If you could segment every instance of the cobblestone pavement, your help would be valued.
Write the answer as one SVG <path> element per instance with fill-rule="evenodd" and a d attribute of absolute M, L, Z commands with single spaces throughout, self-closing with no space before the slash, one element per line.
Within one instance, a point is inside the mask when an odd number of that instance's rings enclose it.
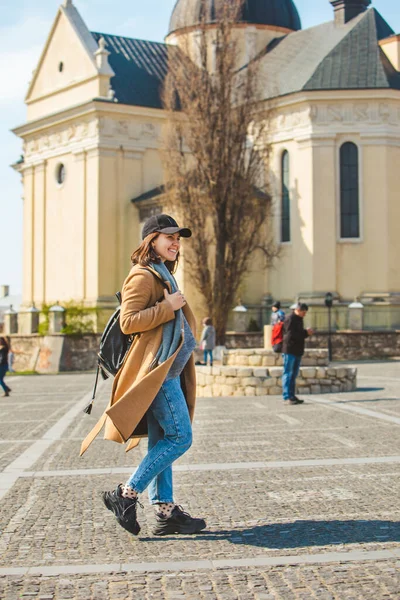
<path fill-rule="evenodd" d="M 0 455 L 0 599 L 83 600 L 166 599 L 255 600 L 375 600 L 400 598 L 400 361 L 359 364 L 358 392 L 307 397 L 304 406 L 285 407 L 279 397 L 199 399 L 195 419 L 193 448 L 175 465 L 176 500 L 194 515 L 207 517 L 207 530 L 196 536 L 173 536 L 161 539 L 152 536 L 153 511 L 147 505 L 138 513 L 143 532 L 136 539 L 120 528 L 101 502 L 100 492 L 126 479 L 145 452 L 145 443 L 127 455 L 119 445 L 97 440 L 82 459 L 78 455 L 81 440 L 96 421 L 108 399 L 110 383 L 102 384 L 92 416 L 82 414 L 93 382 L 92 374 L 22 377 L 12 378 L 13 395 L 1 400 Z"/>

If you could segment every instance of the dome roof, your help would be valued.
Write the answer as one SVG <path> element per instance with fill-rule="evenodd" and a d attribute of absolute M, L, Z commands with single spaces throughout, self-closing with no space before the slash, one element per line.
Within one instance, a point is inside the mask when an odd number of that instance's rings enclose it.
<path fill-rule="evenodd" d="M 240 21 L 251 24 L 259 24 L 285 28 L 292 30 L 301 30 L 301 23 L 299 15 L 293 0 L 245 0 Z M 192 26 L 197 25 L 201 22 L 201 13 L 204 7 L 206 11 L 208 24 L 216 21 L 216 15 L 218 11 L 218 7 L 226 0 L 177 0 L 170 21 L 169 34 L 179 29 Z"/>

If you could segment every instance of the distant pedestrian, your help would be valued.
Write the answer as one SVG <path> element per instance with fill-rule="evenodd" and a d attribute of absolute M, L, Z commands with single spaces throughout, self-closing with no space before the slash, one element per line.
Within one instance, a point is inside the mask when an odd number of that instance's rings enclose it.
<path fill-rule="evenodd" d="M 8 358 L 9 370 L 8 368 L 9 373 L 14 373 L 15 371 L 13 367 L 15 358 L 15 356 L 10 347 Z"/>
<path fill-rule="evenodd" d="M 271 323 L 272 327 L 272 335 L 271 342 L 274 352 L 278 353 L 282 353 L 283 341 L 283 325 L 285 318 L 285 314 L 281 307 L 281 303 L 278 301 L 273 304 L 272 309 Z"/>
<path fill-rule="evenodd" d="M 4 379 L 9 367 L 8 361 L 9 351 L 9 345 L 4 337 L 0 337 L 0 385 L 4 391 L 3 397 L 7 397 L 10 395 L 11 389 L 5 384 Z"/>
<path fill-rule="evenodd" d="M 283 346 L 284 362 L 284 372 L 282 380 L 283 393 L 283 397 L 285 404 L 292 405 L 302 404 L 304 401 L 298 398 L 295 394 L 296 379 L 299 373 L 301 362 L 305 347 L 305 339 L 309 336 L 313 334 L 313 330 L 304 328 L 303 320 L 307 313 L 308 309 L 307 304 L 302 303 L 298 303 L 292 314 L 285 319 L 284 326 Z"/>
<path fill-rule="evenodd" d="M 6 340 L 9 348 L 8 359 L 8 372 L 10 373 L 14 373 L 15 371 L 13 367 L 15 358 L 15 356 L 12 350 L 10 343 L 10 339 L 9 338 Z"/>
<path fill-rule="evenodd" d="M 285 320 L 285 312 L 282 310 L 280 301 L 276 301 L 272 306 L 271 326 L 272 325 L 273 326 L 277 323 Z"/>
<path fill-rule="evenodd" d="M 213 366 L 213 350 L 215 349 L 216 341 L 216 334 L 214 326 L 212 324 L 212 318 L 208 317 L 203 320 L 203 329 L 200 342 L 200 347 L 203 351 L 204 355 L 204 364 L 207 365 L 208 356 L 210 360 L 210 366 Z"/>

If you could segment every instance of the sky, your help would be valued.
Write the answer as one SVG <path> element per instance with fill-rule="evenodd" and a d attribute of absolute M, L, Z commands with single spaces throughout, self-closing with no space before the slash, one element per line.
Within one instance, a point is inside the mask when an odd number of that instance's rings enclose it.
<path fill-rule="evenodd" d="M 0 0 L 0 218 L 2 249 L 0 263 L 0 284 L 11 285 L 11 294 L 20 294 L 22 289 L 22 189 L 20 177 L 10 166 L 21 156 L 22 142 L 9 130 L 25 122 L 26 113 L 24 98 L 31 75 L 36 66 L 61 0 L 41 0 L 37 3 L 30 0 Z M 100 0 L 73 0 L 90 30 L 156 41 L 164 41 L 175 0 Z M 304 29 L 332 19 L 333 10 L 329 0 L 295 0 Z M 373 0 L 373 5 L 389 23 L 396 33 L 400 33 L 400 0 Z"/>

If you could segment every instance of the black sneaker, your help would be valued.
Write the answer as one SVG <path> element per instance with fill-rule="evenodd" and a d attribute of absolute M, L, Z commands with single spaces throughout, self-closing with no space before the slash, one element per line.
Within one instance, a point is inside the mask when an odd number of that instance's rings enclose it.
<path fill-rule="evenodd" d="M 299 405 L 303 403 L 295 399 L 288 399 L 283 401 L 284 405 Z"/>
<path fill-rule="evenodd" d="M 119 485 L 114 491 L 108 492 L 103 492 L 102 497 L 104 503 L 108 510 L 113 512 L 119 524 L 125 529 L 134 535 L 138 535 L 141 529 L 136 517 L 137 517 L 137 504 L 141 505 L 137 498 L 135 499 L 131 499 L 122 497 L 121 488 Z"/>
<path fill-rule="evenodd" d="M 293 399 L 294 400 L 298 403 L 300 404 L 304 403 L 304 400 L 301 399 L 296 396 L 294 396 Z"/>
<path fill-rule="evenodd" d="M 196 534 L 206 528 L 206 523 L 204 519 L 196 518 L 191 517 L 188 513 L 184 512 L 181 507 L 175 506 L 170 517 L 166 518 L 156 514 L 156 525 L 153 531 L 153 535 L 162 536 L 174 534 Z"/>

